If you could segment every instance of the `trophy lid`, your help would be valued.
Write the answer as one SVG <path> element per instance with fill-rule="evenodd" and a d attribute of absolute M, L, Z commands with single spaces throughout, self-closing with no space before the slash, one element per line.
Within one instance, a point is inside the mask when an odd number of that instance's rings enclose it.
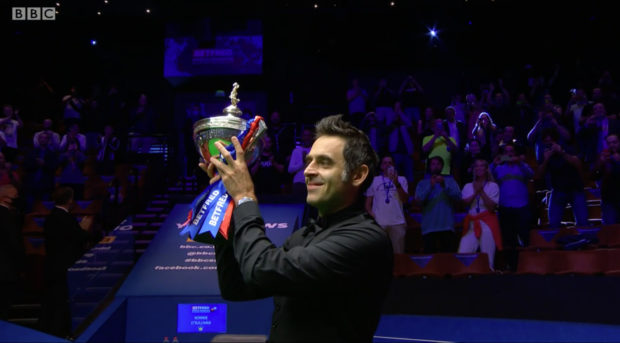
<path fill-rule="evenodd" d="M 237 91 L 239 87 L 239 85 L 236 81 L 233 85 L 233 89 L 229 97 L 232 103 L 223 110 L 223 114 L 228 115 L 232 115 L 237 117 L 241 117 L 242 115 L 242 111 L 237 107 L 237 103 L 240 101 L 237 97 Z"/>

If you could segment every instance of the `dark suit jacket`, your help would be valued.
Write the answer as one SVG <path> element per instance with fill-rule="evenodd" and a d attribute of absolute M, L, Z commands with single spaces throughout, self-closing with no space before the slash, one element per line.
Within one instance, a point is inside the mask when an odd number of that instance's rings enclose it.
<path fill-rule="evenodd" d="M 17 280 L 18 274 L 24 261 L 24 255 L 23 242 L 21 234 L 21 224 L 15 213 L 3 206 L 0 206 L 0 281 L 8 281 L 13 282 Z"/>
<path fill-rule="evenodd" d="M 60 277 L 64 278 L 67 270 L 70 267 L 84 254 L 86 244 L 89 238 L 89 233 L 81 228 L 76 218 L 71 214 L 55 206 L 44 222 L 44 228 L 46 255 L 45 270 L 46 268 L 46 277 L 53 279 Z"/>
<path fill-rule="evenodd" d="M 320 225 L 311 225 L 300 229 L 293 233 L 281 248 L 275 247 L 265 235 L 263 222 L 256 202 L 245 202 L 233 211 L 235 233 L 229 236 L 232 242 L 216 242 L 216 254 L 219 284 L 222 296 L 229 300 L 247 300 L 270 296 L 274 296 L 274 310 L 269 342 L 371 342 L 379 320 L 382 303 L 387 293 L 392 276 L 393 254 L 391 243 L 384 230 L 361 208 L 349 208 L 329 216 Z"/>
<path fill-rule="evenodd" d="M 464 122 L 457 120 L 456 119 L 456 124 L 457 130 L 459 137 L 459 142 L 458 150 L 459 148 L 459 153 L 462 153 L 467 142 L 468 138 L 467 139 L 468 136 L 466 130 L 466 126 Z M 448 121 L 444 119 L 443 124 L 445 129 L 448 134 L 450 134 L 449 125 Z"/>

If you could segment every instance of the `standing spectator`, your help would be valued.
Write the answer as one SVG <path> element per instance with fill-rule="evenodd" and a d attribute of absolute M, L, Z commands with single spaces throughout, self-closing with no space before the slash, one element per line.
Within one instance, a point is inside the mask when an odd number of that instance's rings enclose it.
<path fill-rule="evenodd" d="M 481 156 L 480 144 L 477 139 L 470 139 L 465 148 L 463 158 L 460 163 L 459 172 L 459 184 L 465 184 L 473 181 L 472 177 L 473 173 L 473 164 L 475 160 L 480 158 L 484 159 L 482 155 Z"/>
<path fill-rule="evenodd" d="M 466 130 L 465 123 L 456 119 L 456 111 L 454 107 L 448 106 L 444 111 L 446 119 L 444 121 L 444 127 L 448 133 L 451 138 L 453 138 L 457 147 L 452 153 L 452 157 L 454 158 L 454 162 L 452 163 L 454 167 L 454 175 L 460 174 L 459 168 L 462 160 L 464 156 L 464 152 L 466 143 Z"/>
<path fill-rule="evenodd" d="M 394 119 L 388 122 L 387 126 L 389 131 L 389 142 L 388 151 L 393 156 L 396 168 L 403 171 L 408 182 L 413 182 L 413 176 L 414 172 L 413 159 L 414 147 L 411 135 L 412 129 L 412 123 L 403 111 L 400 102 L 396 101 L 394 105 Z"/>
<path fill-rule="evenodd" d="M 558 143 L 559 135 L 557 130 L 551 128 L 544 131 L 542 135 L 544 148 L 543 153 L 543 160 L 536 172 L 536 179 L 541 179 L 545 178 L 551 189 L 551 196 L 548 207 L 549 227 L 556 228 L 560 227 L 561 222 L 566 205 L 570 202 L 577 225 L 582 226 L 588 225 L 588 215 L 583 182 L 581 175 L 581 161 L 571 150 L 569 146 L 565 148 Z"/>
<path fill-rule="evenodd" d="M 586 94 L 585 89 L 580 87 L 576 89 L 571 90 L 571 97 L 566 107 L 567 114 L 570 120 L 571 126 L 567 128 L 575 138 L 579 137 L 582 124 L 582 118 L 586 117 L 584 110 L 588 103 L 587 95 Z"/>
<path fill-rule="evenodd" d="M 396 95 L 393 90 L 388 87 L 387 78 L 381 78 L 378 85 L 377 89 L 373 96 L 373 103 L 375 108 L 375 112 L 378 120 L 387 124 L 389 119 L 393 117 L 393 106 L 396 99 Z"/>
<path fill-rule="evenodd" d="M 86 217 L 79 223 L 70 211 L 73 205 L 73 190 L 69 187 L 60 187 L 52 194 L 55 206 L 45 220 L 44 229 L 46 255 L 45 260 L 45 293 L 43 301 L 40 322 L 42 330 L 51 334 L 61 337 L 67 337 L 71 331 L 71 320 L 67 279 L 67 269 L 73 265 L 86 251 L 86 246 L 90 238 L 88 230 L 92 222 L 92 217 Z"/>
<path fill-rule="evenodd" d="M 59 157 L 60 171 L 58 179 L 59 186 L 64 186 L 71 187 L 75 192 L 75 199 L 80 200 L 83 198 L 84 192 L 85 178 L 83 170 L 84 169 L 85 157 L 84 153 L 80 150 L 80 143 L 75 139 L 69 138 L 66 149 Z"/>
<path fill-rule="evenodd" d="M 110 175 L 114 173 L 116 158 L 116 152 L 118 151 L 120 144 L 120 140 L 115 136 L 113 126 L 108 124 L 104 128 L 104 133 L 99 138 L 98 142 L 97 165 L 98 173 L 102 175 Z"/>
<path fill-rule="evenodd" d="M 422 216 L 421 227 L 424 253 L 447 252 L 452 252 L 456 251 L 456 238 L 454 232 L 454 202 L 461 200 L 461 193 L 458 185 L 454 179 L 449 175 L 440 175 L 443 168 L 443 162 L 442 158 L 438 156 L 434 156 L 428 161 L 429 169 L 429 173 L 426 178 L 418 182 L 415 193 L 415 200 L 422 206 Z"/>
<path fill-rule="evenodd" d="M 446 175 L 450 174 L 451 166 L 452 152 L 457 150 L 456 143 L 452 137 L 450 137 L 444 127 L 442 119 L 435 119 L 433 129 L 433 134 L 428 136 L 424 137 L 422 142 L 423 146 L 422 151 L 427 155 L 429 159 L 432 157 L 437 156 L 441 157 L 444 162 L 444 165 L 441 174 Z"/>
<path fill-rule="evenodd" d="M 314 142 L 314 133 L 309 127 L 303 128 L 301 139 L 301 145 L 296 146 L 291 155 L 290 162 L 288 166 L 288 172 L 293 175 L 293 179 L 292 192 L 297 199 L 304 200 L 306 193 L 306 186 L 304 174 L 306 156 L 310 150 L 313 142 Z"/>
<path fill-rule="evenodd" d="M 496 144 L 495 139 L 496 131 L 497 127 L 493 121 L 489 113 L 485 112 L 481 112 L 472 131 L 473 137 L 477 139 L 481 146 L 481 153 L 486 160 L 490 160 L 494 155 L 497 151 L 493 151 Z"/>
<path fill-rule="evenodd" d="M 65 126 L 69 126 L 75 123 L 80 123 L 82 118 L 82 114 L 85 110 L 86 106 L 86 102 L 79 94 L 76 86 L 71 86 L 69 93 L 62 98 L 63 112 L 63 118 Z"/>
<path fill-rule="evenodd" d="M 606 146 L 605 138 L 609 133 L 609 121 L 607 117 L 606 109 L 604 104 L 599 102 L 592 107 L 592 113 L 585 118 L 582 129 L 581 129 L 584 154 L 583 159 L 585 163 L 589 163 L 594 162 L 596 158 Z"/>
<path fill-rule="evenodd" d="M 274 151 L 273 140 L 269 135 L 266 135 L 262 138 L 263 142 L 263 148 L 258 159 L 250 169 L 256 188 L 257 194 L 280 194 L 284 172 L 284 162 L 280 156 Z"/>
<path fill-rule="evenodd" d="M 536 115 L 530 103 L 529 102 L 525 93 L 522 92 L 518 94 L 517 99 L 515 105 L 513 109 L 513 115 L 516 123 L 514 124 L 515 130 L 515 135 L 517 139 L 524 141 L 526 140 L 527 134 L 534 124 L 536 120 Z"/>
<path fill-rule="evenodd" d="M 501 78 L 497 81 L 499 90 L 495 89 L 495 84 L 491 82 L 489 86 L 490 87 L 488 95 L 488 108 L 489 112 L 493 113 L 495 118 L 495 122 L 498 126 L 503 127 L 507 125 L 514 125 L 515 123 L 514 119 L 512 116 L 512 111 L 510 94 L 503 85 L 503 81 Z"/>
<path fill-rule="evenodd" d="M 515 145 L 509 141 L 501 147 L 501 151 L 491 165 L 492 174 L 499 185 L 500 194 L 499 199 L 499 220 L 503 241 L 503 245 L 507 250 L 507 262 L 510 268 L 516 268 L 517 258 L 517 247 L 529 246 L 529 231 L 533 224 L 531 215 L 532 211 L 529 200 L 528 185 L 534 174 L 531 168 L 524 160 L 524 156 L 517 153 Z"/>
<path fill-rule="evenodd" d="M 267 134 L 274 139 L 274 151 L 288 162 L 290 159 L 292 151 L 295 146 L 295 137 L 296 133 L 293 125 L 283 123 L 280 113 L 277 111 L 273 111 L 269 117 Z"/>
<path fill-rule="evenodd" d="M 432 134 L 434 130 L 434 125 L 436 117 L 434 108 L 431 106 L 427 106 L 424 110 L 423 116 L 423 120 L 418 123 L 417 132 L 419 137 L 427 136 Z"/>
<path fill-rule="evenodd" d="M 57 152 L 60 148 L 60 144 L 61 140 L 60 136 L 57 132 L 53 131 L 53 122 L 51 118 L 46 118 L 43 122 L 43 126 L 41 131 L 36 132 L 33 137 L 33 146 L 38 149 L 39 145 L 39 137 L 42 133 L 46 133 L 49 138 L 49 148 Z"/>
<path fill-rule="evenodd" d="M 474 181 L 465 185 L 461 193 L 464 204 L 468 207 L 468 211 L 463 223 L 463 233 L 458 250 L 459 253 L 471 253 L 476 252 L 480 247 L 480 252 L 488 254 L 489 264 L 492 270 L 494 269 L 494 261 L 496 248 L 503 251 L 501 233 L 497 217 L 495 213 L 495 209 L 499 201 L 500 194 L 498 185 L 494 182 L 489 170 L 487 161 L 483 159 L 477 159 L 474 163 L 473 171 L 474 177 Z"/>
<path fill-rule="evenodd" d="M 405 238 L 407 227 L 403 208 L 403 204 L 406 203 L 408 196 L 408 183 L 405 177 L 399 176 L 394 166 L 394 162 L 392 156 L 384 156 L 381 160 L 380 168 L 383 174 L 373 177 L 373 182 L 366 192 L 366 210 L 374 217 L 378 224 L 386 230 L 392 242 L 394 253 L 404 253 L 405 243 Z"/>
<path fill-rule="evenodd" d="M 149 100 L 148 96 L 144 93 L 140 93 L 137 100 L 137 104 L 130 108 L 128 117 L 129 121 L 128 129 L 131 136 L 129 144 L 130 144 L 130 151 L 137 153 L 147 153 L 150 151 L 150 147 L 154 144 L 156 140 L 153 136 L 156 132 L 156 121 L 157 115 Z"/>
<path fill-rule="evenodd" d="M 0 119 L 0 129 L 3 134 L 4 144 L 1 151 L 5 154 L 7 161 L 14 163 L 18 153 L 18 128 L 23 127 L 23 122 L 18 114 L 19 111 L 15 109 L 12 105 L 6 104 L 3 107 L 3 113 L 4 117 Z"/>
<path fill-rule="evenodd" d="M 18 196 L 18 191 L 16 187 L 12 185 L 0 185 L 0 290 L 0 320 L 8 320 L 8 311 L 11 303 L 16 297 L 19 276 L 25 256 L 21 232 L 21 221 L 13 206 L 13 202 Z"/>
<path fill-rule="evenodd" d="M 366 112 L 366 103 L 368 98 L 368 94 L 366 90 L 362 88 L 359 84 L 359 80 L 356 78 L 352 80 L 352 85 L 351 89 L 347 90 L 346 96 L 348 104 L 349 113 L 349 117 L 352 123 L 357 126 L 359 125 L 361 120 L 364 116 Z"/>
<path fill-rule="evenodd" d="M 570 133 L 566 128 L 559 124 L 558 120 L 555 118 L 554 113 L 551 109 L 542 110 L 538 112 L 538 118 L 539 118 L 527 135 L 527 141 L 534 144 L 536 157 L 538 164 L 542 163 L 544 156 L 544 147 L 542 134 L 548 129 L 554 129 L 558 134 L 558 143 L 565 144 L 570 138 Z"/>
<path fill-rule="evenodd" d="M 38 136 L 37 146 L 26 155 L 24 162 L 24 193 L 26 200 L 26 207 L 30 209 L 35 200 L 47 200 L 53 191 L 55 184 L 55 175 L 59 164 L 58 151 L 51 149 L 49 135 L 46 131 L 42 131 Z"/>
<path fill-rule="evenodd" d="M 418 127 L 421 120 L 421 110 L 424 106 L 425 100 L 424 90 L 417 80 L 410 74 L 402 83 L 398 93 L 404 111 L 408 118 L 416 129 Z"/>
<path fill-rule="evenodd" d="M 467 121 L 467 128 L 468 138 L 475 138 L 473 134 L 473 130 L 478 120 L 479 115 L 483 112 L 482 105 L 477 99 L 474 93 L 470 93 L 466 95 L 466 102 L 465 106 Z"/>
<path fill-rule="evenodd" d="M 80 133 L 80 128 L 78 123 L 74 123 L 69 126 L 66 134 L 62 138 L 60 142 L 60 152 L 64 152 L 68 150 L 68 144 L 75 143 L 80 151 L 85 154 L 86 150 L 86 146 L 87 142 L 86 140 L 86 136 Z"/>
<path fill-rule="evenodd" d="M 375 112 L 368 112 L 360 124 L 360 129 L 366 133 L 369 138 L 371 145 L 375 152 L 379 152 L 384 151 L 386 143 L 386 137 L 385 133 L 386 129 L 385 124 L 377 120 Z"/>
<path fill-rule="evenodd" d="M 597 161 L 594 167 L 594 174 L 596 178 L 600 180 L 601 199 L 602 219 L 604 224 L 608 225 L 620 223 L 620 141 L 617 134 L 609 134 L 606 139 L 608 147 L 601 152 Z"/>

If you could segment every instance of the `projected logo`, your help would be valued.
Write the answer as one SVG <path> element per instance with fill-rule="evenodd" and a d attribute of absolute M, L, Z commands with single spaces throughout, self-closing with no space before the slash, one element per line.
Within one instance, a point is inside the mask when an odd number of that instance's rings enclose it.
<path fill-rule="evenodd" d="M 56 9 L 53 7 L 12 7 L 12 20 L 15 21 L 51 21 L 55 20 L 56 13 Z"/>
<path fill-rule="evenodd" d="M 226 319 L 227 305 L 223 303 L 216 303 L 212 304 L 178 304 L 178 319 L 177 332 L 182 333 L 221 333 L 226 332 Z"/>

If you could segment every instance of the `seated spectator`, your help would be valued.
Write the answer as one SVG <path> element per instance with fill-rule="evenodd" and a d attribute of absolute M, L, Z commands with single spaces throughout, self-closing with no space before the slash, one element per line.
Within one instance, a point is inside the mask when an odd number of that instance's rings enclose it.
<path fill-rule="evenodd" d="M 263 143 L 263 148 L 257 161 L 250 168 L 254 181 L 256 193 L 260 195 L 265 194 L 281 194 L 282 189 L 284 170 L 284 162 L 282 158 L 274 152 L 273 140 L 268 134 L 262 137 Z"/>
<path fill-rule="evenodd" d="M 429 173 L 424 179 L 419 181 L 416 187 L 415 196 L 415 200 L 422 206 L 422 216 L 421 227 L 424 253 L 447 252 L 452 252 L 456 251 L 456 238 L 454 232 L 454 203 L 462 198 L 459 186 L 453 178 L 449 175 L 440 175 L 443 168 L 443 162 L 442 158 L 438 156 L 434 156 L 428 161 L 429 169 Z"/>
<path fill-rule="evenodd" d="M 556 228 L 560 227 L 561 222 L 566 205 L 570 202 L 577 226 L 584 226 L 588 225 L 588 214 L 585 196 L 583 181 L 581 177 L 581 161 L 572 150 L 569 146 L 563 147 L 558 143 L 559 135 L 557 130 L 553 128 L 549 128 L 542 133 L 543 144 L 544 148 L 543 153 L 543 160 L 536 172 L 536 179 L 540 180 L 544 178 L 551 189 L 551 196 L 548 207 L 549 227 Z"/>
<path fill-rule="evenodd" d="M 491 171 L 496 181 L 499 185 L 500 194 L 499 199 L 499 220 L 503 241 L 503 245 L 507 250 L 507 259 L 508 267 L 514 269 L 517 263 L 517 247 L 524 247 L 529 245 L 529 231 L 533 225 L 532 214 L 532 209 L 530 205 L 530 197 L 528 191 L 528 184 L 534 174 L 531 168 L 524 160 L 524 155 L 519 156 L 513 143 L 506 143 L 501 148 L 500 152 L 491 165 Z"/>
<path fill-rule="evenodd" d="M 75 143 L 78 147 L 81 152 L 84 153 L 86 152 L 86 146 L 87 142 L 86 140 L 86 136 L 80 133 L 80 128 L 78 123 L 74 123 L 69 126 L 66 134 L 62 138 L 60 144 L 60 152 L 64 152 L 68 150 L 68 144 Z"/>
<path fill-rule="evenodd" d="M 422 149 L 429 159 L 432 157 L 437 156 L 441 157 L 444 162 L 444 165 L 441 174 L 445 175 L 449 175 L 451 170 L 451 166 L 452 152 L 457 150 L 456 143 L 452 137 L 449 137 L 448 133 L 445 129 L 442 119 L 435 119 L 433 129 L 433 134 L 423 138 L 422 145 L 423 145 Z"/>
<path fill-rule="evenodd" d="M 394 253 L 404 253 L 405 245 L 405 238 L 407 227 L 403 208 L 403 204 L 407 202 L 408 196 L 408 185 L 407 180 L 404 176 L 399 176 L 394 166 L 394 162 L 392 156 L 384 156 L 381 160 L 380 168 L 382 172 L 381 175 L 375 176 L 371 185 L 366 192 L 366 201 L 365 206 L 368 213 L 374 217 L 378 224 L 382 226 L 388 234 L 392 242 Z"/>
<path fill-rule="evenodd" d="M 606 139 L 608 148 L 604 149 L 600 154 L 597 162 L 594 167 L 594 176 L 600 181 L 601 199 L 602 219 L 604 224 L 608 225 L 620 223 L 620 141 L 617 134 L 609 134 Z"/>
<path fill-rule="evenodd" d="M 59 186 L 71 187 L 74 191 L 76 201 L 77 200 L 82 200 L 84 192 L 85 177 L 83 171 L 86 157 L 80 148 L 80 144 L 77 139 L 69 138 L 65 152 L 61 153 L 59 157 L 60 171 L 58 180 Z"/>
<path fill-rule="evenodd" d="M 114 134 L 114 128 L 110 125 L 106 125 L 104 128 L 104 133 L 99 138 L 98 142 L 97 165 L 97 172 L 102 175 L 112 175 L 115 169 L 116 155 L 115 155 L 120 145 L 120 140 Z"/>
<path fill-rule="evenodd" d="M 468 211 L 463 223 L 463 233 L 458 250 L 459 253 L 475 253 L 479 248 L 482 253 L 487 253 L 489 260 L 489 264 L 492 270 L 494 269 L 495 250 L 503 250 L 501 234 L 498 220 L 495 211 L 500 196 L 499 187 L 494 181 L 489 169 L 487 160 L 482 159 L 477 159 L 474 163 L 473 171 L 474 177 L 474 181 L 465 185 L 461 193 L 464 204 L 468 207 Z"/>
<path fill-rule="evenodd" d="M 0 185 L 4 185 L 11 184 L 17 186 L 20 184 L 20 180 L 19 176 L 16 171 L 13 170 L 11 163 L 6 160 L 4 153 L 0 152 Z"/>
<path fill-rule="evenodd" d="M 43 126 L 42 130 L 35 133 L 33 137 L 33 146 L 38 149 L 39 145 L 39 137 L 42 133 L 46 133 L 49 138 L 49 148 L 55 151 L 58 151 L 60 147 L 60 135 L 56 132 L 52 130 L 53 123 L 52 119 L 47 118 L 43 122 Z"/>

